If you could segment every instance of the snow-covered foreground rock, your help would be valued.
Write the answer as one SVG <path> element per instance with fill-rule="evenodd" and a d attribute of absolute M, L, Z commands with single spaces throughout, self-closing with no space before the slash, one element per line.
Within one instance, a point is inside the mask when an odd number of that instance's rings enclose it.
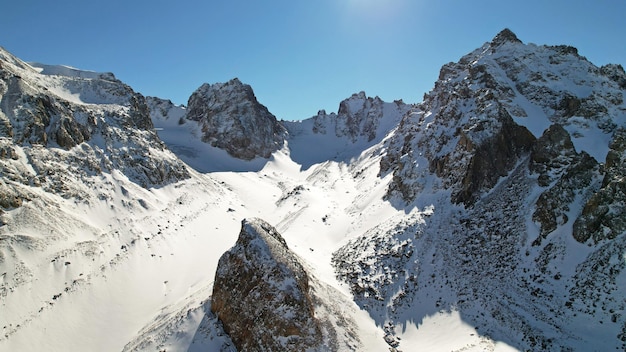
<path fill-rule="evenodd" d="M 507 29 L 456 63 L 445 64 L 434 87 L 421 104 L 389 103 L 358 93 L 340 103 L 337 114 L 323 112 L 302 121 L 277 121 L 256 99 L 250 88 L 237 80 L 198 88 L 189 109 L 158 98 L 145 98 L 112 76 L 65 67 L 28 64 L 0 50 L 0 350 L 41 351 L 163 351 L 236 350 L 243 332 L 231 323 L 236 313 L 228 299 L 246 304 L 250 292 L 264 292 L 251 312 L 263 312 L 264 302 L 280 305 L 280 297 L 304 296 L 312 316 L 299 316 L 287 331 L 303 331 L 302 323 L 312 329 L 312 349 L 351 351 L 618 350 L 626 347 L 626 218 L 624 178 L 626 141 L 626 74 L 620 65 L 593 66 L 572 47 L 525 44 Z M 275 278 L 266 285 L 213 297 L 219 258 L 227 253 L 236 259 L 218 275 L 219 287 L 237 291 L 241 258 L 255 258 L 241 235 L 279 232 L 281 247 L 290 254 L 266 267 L 278 268 L 244 280 L 255 283 L 259 275 Z M 283 275 L 275 279 L 288 257 L 309 280 L 295 292 Z M 299 340 L 271 335 L 244 347 L 261 350 Z M 264 131 L 254 138 L 245 137 L 252 130 Z M 219 312 L 227 311 L 230 319 L 219 320 Z M 288 314 L 258 322 L 270 323 Z"/>

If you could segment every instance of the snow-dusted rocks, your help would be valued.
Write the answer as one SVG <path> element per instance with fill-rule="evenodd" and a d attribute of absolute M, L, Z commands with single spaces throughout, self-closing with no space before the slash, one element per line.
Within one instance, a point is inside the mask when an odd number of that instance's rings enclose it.
<path fill-rule="evenodd" d="M 611 240 L 626 230 L 626 128 L 621 128 L 616 131 L 610 144 L 610 149 L 604 166 L 605 170 L 601 188 L 588 199 L 580 215 L 574 223 L 573 234 L 577 241 L 585 242 L 591 238 L 597 243 L 607 239 Z"/>
<path fill-rule="evenodd" d="M 61 183 L 69 166 L 77 169 L 70 178 L 79 177 L 84 182 L 84 177 L 105 172 L 121 171 L 130 179 L 146 187 L 163 184 L 189 177 L 186 167 L 172 154 L 165 147 L 156 134 L 151 120 L 145 98 L 117 79 L 111 74 L 100 74 L 61 67 L 47 66 L 43 69 L 28 65 L 4 51 L 0 51 L 0 115 L 0 137 L 5 138 L 2 143 L 23 151 L 25 158 L 20 162 L 32 164 L 33 172 L 40 178 L 34 183 L 52 191 Z"/>
<path fill-rule="evenodd" d="M 600 73 L 618 84 L 622 89 L 626 89 L 626 73 L 621 65 L 617 64 L 608 64 L 600 67 Z"/>
<path fill-rule="evenodd" d="M 328 114 L 323 110 L 319 111 L 317 115 L 312 117 L 313 123 L 312 132 L 323 134 L 331 133 L 339 137 L 346 137 L 354 143 L 360 138 L 364 138 L 368 142 L 381 137 L 381 131 L 383 135 L 389 132 L 391 126 L 385 118 L 389 119 L 389 115 L 393 115 L 392 111 L 396 110 L 400 116 L 408 110 L 408 106 L 401 101 L 396 101 L 393 103 L 386 103 L 378 97 L 367 97 L 365 92 L 360 92 L 341 102 L 337 113 Z M 395 125 L 399 121 L 393 121 Z"/>
<path fill-rule="evenodd" d="M 272 153 L 282 147 L 286 134 L 284 127 L 277 121 L 275 116 L 270 113 L 267 108 L 258 102 L 251 87 L 235 78 L 225 83 L 204 84 L 195 91 L 189 99 L 186 118 L 199 123 L 202 129 L 202 140 L 214 146 L 225 150 L 234 157 L 246 160 L 250 160 L 256 157 L 268 158 Z"/>
<path fill-rule="evenodd" d="M 214 282 L 211 309 L 223 324 L 224 328 L 240 351 L 299 351 L 320 349 L 323 343 L 321 326 L 314 315 L 314 309 L 309 286 L 309 277 L 303 266 L 290 250 L 277 230 L 261 219 L 242 220 L 242 228 L 236 244 L 220 258 Z"/>
<path fill-rule="evenodd" d="M 533 220 L 540 224 L 540 235 L 532 244 L 539 245 L 546 236 L 569 221 L 568 213 L 572 202 L 578 197 L 586 198 L 598 187 L 598 162 L 583 151 L 577 154 L 569 134 L 562 126 L 556 124 L 549 127 L 537 141 L 531 154 L 529 168 L 532 172 L 538 175 L 537 180 L 539 186 L 548 188 L 539 197 L 536 202 L 536 207 L 533 213 Z"/>
<path fill-rule="evenodd" d="M 621 141 L 626 118 L 622 69 L 618 64 L 597 68 L 570 46 L 540 46 L 522 43 L 510 30 L 504 30 L 488 43 L 454 63 L 445 64 L 432 91 L 406 114 L 387 145 L 387 154 L 381 160 L 381 177 L 393 173 L 386 198 L 399 208 L 410 209 L 433 205 L 434 211 L 417 234 L 419 241 L 400 227 L 377 228 L 371 242 L 354 240 L 336 252 L 335 263 L 339 277 L 350 284 L 356 299 L 375 317 L 385 317 L 388 341 L 395 346 L 394 328 L 407 319 L 424 319 L 434 313 L 406 302 L 431 302 L 445 311 L 458 309 L 480 333 L 505 341 L 518 349 L 571 349 L 585 341 L 605 341 L 607 348 L 623 348 L 626 337 L 626 319 L 616 312 L 624 309 L 623 283 L 626 266 L 623 256 L 625 244 L 623 197 L 623 149 Z M 363 246 L 384 248 L 372 256 L 362 250 Z M 591 321 L 603 328 L 589 330 L 582 325 Z M 400 251 L 405 240 L 410 250 Z M 512 330 L 520 335 L 510 339 Z M 480 332 L 488 325 L 489 333 Z"/>

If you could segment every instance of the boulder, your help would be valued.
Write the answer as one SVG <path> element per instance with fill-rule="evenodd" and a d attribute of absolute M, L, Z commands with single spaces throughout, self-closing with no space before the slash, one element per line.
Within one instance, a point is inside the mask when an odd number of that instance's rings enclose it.
<path fill-rule="evenodd" d="M 211 309 L 223 324 L 224 329 L 230 336 L 237 349 L 243 351 L 299 351 L 319 349 L 323 344 L 322 327 L 314 315 L 313 299 L 309 291 L 309 277 L 303 266 L 287 246 L 285 241 L 273 226 L 262 220 L 256 219 L 242 220 L 242 227 L 236 244 L 220 258 L 214 283 L 212 298 Z"/>

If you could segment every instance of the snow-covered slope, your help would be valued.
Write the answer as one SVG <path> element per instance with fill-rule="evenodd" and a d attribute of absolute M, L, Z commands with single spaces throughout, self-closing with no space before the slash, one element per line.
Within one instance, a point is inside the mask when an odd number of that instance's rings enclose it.
<path fill-rule="evenodd" d="M 604 350 L 623 349 L 626 338 L 626 221 L 624 182 L 626 139 L 626 74 L 620 65 L 593 66 L 572 47 L 525 44 L 506 29 L 489 42 L 456 62 L 445 65 L 435 86 L 421 104 L 387 103 L 359 92 L 341 103 L 337 113 L 318 112 L 317 116 L 298 122 L 277 121 L 265 113 L 249 87 L 237 82 L 202 86 L 196 93 L 195 119 L 186 108 L 158 98 L 144 98 L 110 75 L 24 62 L 0 50 L 0 164 L 2 168 L 0 207 L 0 350 L 37 350 L 166 351 L 236 350 L 211 308 L 218 259 L 226 252 L 237 253 L 242 219 L 260 218 L 283 236 L 288 257 L 298 261 L 308 277 L 316 317 L 343 337 L 335 349 L 365 351 Z M 240 155 L 228 149 L 222 136 L 237 138 L 248 128 L 261 122 L 272 131 L 243 149 L 273 151 Z"/>
<path fill-rule="evenodd" d="M 400 101 L 389 103 L 383 101 L 378 97 L 367 97 L 365 92 L 360 92 L 342 101 L 339 105 L 338 112 L 328 114 L 323 110 L 319 111 L 317 115 L 302 121 L 282 121 L 289 132 L 288 146 L 291 158 L 301 165 L 303 169 L 307 169 L 313 165 L 330 160 L 340 162 L 349 163 L 355 160 L 365 150 L 380 143 L 397 125 L 410 106 Z"/>
<path fill-rule="evenodd" d="M 622 224 L 607 225 L 616 217 L 626 216 L 622 206 L 623 191 L 603 191 L 602 180 L 608 176 L 603 161 L 621 160 L 617 151 L 608 158 L 609 145 L 617 145 L 626 121 L 622 67 L 597 68 L 567 46 L 548 47 L 522 43 L 507 29 L 490 42 L 456 62 L 444 66 L 433 90 L 405 116 L 388 146 L 388 152 L 381 162 L 382 171 L 393 175 L 387 198 L 400 209 L 432 209 L 432 214 L 421 224 L 410 222 L 410 226 L 384 225 L 339 250 L 334 259 L 341 277 L 351 285 L 357 301 L 388 327 L 389 334 L 401 336 L 400 348 L 406 343 L 407 322 L 415 321 L 417 326 L 439 312 L 459 314 L 465 323 L 475 327 L 475 333 L 501 341 L 519 349 L 562 349 L 603 350 L 623 348 L 626 320 L 619 312 L 624 309 L 625 268 L 624 251 L 626 235 Z M 577 234 L 575 228 L 583 214 L 587 224 L 594 223 L 597 233 L 611 233 L 595 240 Z M 602 206 L 597 205 L 599 191 L 606 197 Z"/>
<path fill-rule="evenodd" d="M 270 161 L 262 158 L 258 168 L 274 175 L 264 187 L 262 173 L 242 174 L 244 182 L 235 191 L 230 183 L 237 180 L 233 172 L 205 176 L 187 167 L 166 148 L 156 133 L 172 133 L 186 110 L 162 100 L 143 97 L 109 75 L 49 68 L 42 71 L 2 51 L 1 71 L 2 145 L 0 156 L 2 175 L 0 242 L 0 327 L 0 350 L 39 350 L 60 351 L 99 350 L 103 351 L 156 349 L 165 346 L 172 350 L 228 350 L 232 344 L 210 310 L 210 297 L 218 258 L 236 241 L 241 219 L 261 214 L 278 224 L 281 215 L 283 230 L 296 216 L 287 199 L 288 187 L 296 188 L 306 177 L 283 151 L 275 154 Z M 341 307 L 349 319 L 357 319 L 348 332 L 360 336 L 364 346 L 380 349 L 386 345 L 378 328 L 355 304 L 350 304 L 350 297 L 316 284 L 318 298 L 332 303 L 325 307 Z M 211 146 L 216 153 L 210 160 L 218 165 L 245 165 L 253 162 L 238 160 Z M 180 128 L 170 138 L 183 148 L 193 139 Z M 308 215 L 320 218 L 331 210 L 319 208 Z M 334 277 L 327 259 L 323 279 Z M 325 308 L 318 312 L 335 320 L 336 313 Z M 283 196 L 287 198 L 273 207 L 264 203 L 272 204 Z M 254 192 L 238 193 L 256 185 Z M 148 116 L 148 104 L 156 127 Z M 307 236 L 301 243 L 314 241 Z M 268 216 L 280 207 L 275 217 Z"/>
<path fill-rule="evenodd" d="M 131 320 L 125 313 L 141 297 L 99 288 L 108 280 L 120 280 L 137 285 L 125 275 L 107 275 L 128 258 L 130 245 L 149 240 L 159 228 L 176 218 L 157 218 L 181 195 L 162 191 L 191 178 L 192 172 L 157 139 L 144 98 L 109 74 L 99 74 L 47 69 L 45 74 L 0 49 L 0 170 L 2 177 L 0 181 L 0 299 L 1 321 L 0 350 L 36 350 L 45 345 L 50 350 L 83 350 L 93 342 L 105 349 L 114 341 L 97 332 L 108 326 L 115 337 L 117 332 L 129 333 L 124 322 Z M 118 314 L 113 311 L 114 301 L 120 304 Z M 199 188 L 212 187 L 210 183 L 203 182 Z M 155 310 L 149 309 L 144 313 L 152 314 Z"/>

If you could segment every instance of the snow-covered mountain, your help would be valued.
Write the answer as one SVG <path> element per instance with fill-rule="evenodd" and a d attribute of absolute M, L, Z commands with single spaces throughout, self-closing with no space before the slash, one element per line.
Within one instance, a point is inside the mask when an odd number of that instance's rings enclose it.
<path fill-rule="evenodd" d="M 626 321 L 621 312 L 626 304 L 624 292 L 625 236 L 622 219 L 626 218 L 619 182 L 607 166 L 623 158 L 621 143 L 626 119 L 622 68 L 615 65 L 597 68 L 571 47 L 524 44 L 506 29 L 488 43 L 454 63 L 444 65 L 434 89 L 404 117 L 388 145 L 388 151 L 381 161 L 381 173 L 393 175 L 386 198 L 400 208 L 432 209 L 427 218 L 400 226 L 395 223 L 376 227 L 337 251 L 334 258 L 341 277 L 351 284 L 356 300 L 389 326 L 389 335 L 402 334 L 406 320 L 425 320 L 433 312 L 423 308 L 457 312 L 483 336 L 488 336 L 521 349 L 564 350 L 604 350 L 624 347 Z"/>
<path fill-rule="evenodd" d="M 596 67 L 571 47 L 525 44 L 508 29 L 455 63 L 445 64 L 432 91 L 418 104 L 390 103 L 358 93 L 341 102 L 336 113 L 321 112 L 303 121 L 278 121 L 255 97 L 251 87 L 236 80 L 199 87 L 184 108 L 161 98 L 143 97 L 111 75 L 65 67 L 26 63 L 0 50 L 0 210 L 0 350 L 122 350 L 126 351 L 199 350 L 323 350 L 358 351 L 609 350 L 626 348 L 626 217 L 624 177 L 626 170 L 626 74 L 620 64 Z"/>

